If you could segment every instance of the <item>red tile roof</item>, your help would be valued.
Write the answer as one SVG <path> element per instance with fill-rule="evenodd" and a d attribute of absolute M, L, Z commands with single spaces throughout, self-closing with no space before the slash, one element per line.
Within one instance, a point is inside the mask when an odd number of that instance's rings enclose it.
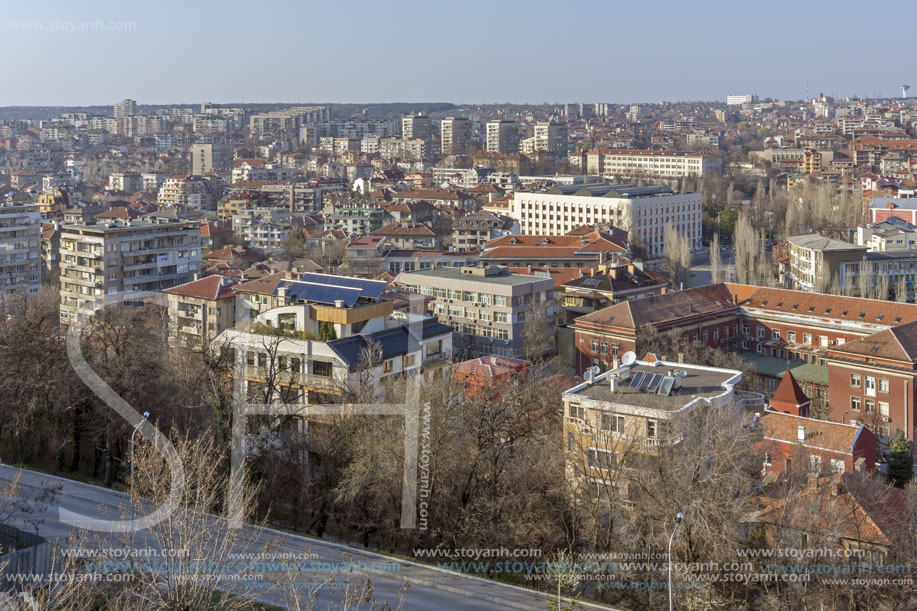
<path fill-rule="evenodd" d="M 212 275 L 164 290 L 164 293 L 211 300 L 216 300 L 230 298 L 235 296 L 235 290 L 233 286 L 237 281 L 235 278 L 227 278 L 217 275 Z"/>
<path fill-rule="evenodd" d="M 811 401 L 802 390 L 795 378 L 788 369 L 780 382 L 771 400 L 796 406 L 801 405 L 805 405 Z"/>

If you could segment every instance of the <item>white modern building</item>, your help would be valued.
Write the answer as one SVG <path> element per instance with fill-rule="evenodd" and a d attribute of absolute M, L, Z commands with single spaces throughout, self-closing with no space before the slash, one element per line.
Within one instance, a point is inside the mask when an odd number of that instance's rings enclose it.
<path fill-rule="evenodd" d="M 693 249 L 701 249 L 702 197 L 700 193 L 676 193 L 663 186 L 610 185 L 606 182 L 574 185 L 557 184 L 550 188 L 537 191 L 515 191 L 512 216 L 519 221 L 522 235 L 564 235 L 584 225 L 611 225 L 628 231 L 630 244 L 640 244 L 650 257 L 664 255 L 666 228 L 670 225 L 688 237 Z"/>
<path fill-rule="evenodd" d="M 588 152 L 586 170 L 587 174 L 596 174 L 608 176 L 671 178 L 694 176 L 698 177 L 722 174 L 723 166 L 722 158 L 715 154 L 704 152 L 685 152 L 642 149 L 601 149 Z"/>

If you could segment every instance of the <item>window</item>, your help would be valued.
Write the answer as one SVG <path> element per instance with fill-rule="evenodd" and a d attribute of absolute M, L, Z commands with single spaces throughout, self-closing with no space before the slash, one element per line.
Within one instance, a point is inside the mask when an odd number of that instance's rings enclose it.
<path fill-rule="evenodd" d="M 809 467 L 810 473 L 816 474 L 821 472 L 821 456 L 815 455 L 814 454 L 809 456 Z"/>
<path fill-rule="evenodd" d="M 766 453 L 765 456 L 765 460 L 764 462 L 765 466 L 772 466 L 772 457 L 770 453 Z"/>
<path fill-rule="evenodd" d="M 493 305 L 499 307 L 507 307 L 507 297 L 500 295 L 494 295 Z"/>
<path fill-rule="evenodd" d="M 781 334 L 779 329 L 773 329 L 771 330 L 772 334 L 772 339 L 780 339 Z"/>
<path fill-rule="evenodd" d="M 591 341 L 591 349 L 594 353 L 599 351 L 599 344 L 598 340 L 594 339 L 592 340 Z"/>
<path fill-rule="evenodd" d="M 646 435 L 647 439 L 656 439 L 656 420 L 647 420 L 646 429 Z"/>
<path fill-rule="evenodd" d="M 886 422 L 890 421 L 889 404 L 888 402 L 879 402 L 879 414 Z"/>
<path fill-rule="evenodd" d="M 808 333 L 804 333 L 803 337 L 804 341 L 805 344 L 810 345 L 812 344 L 812 339 L 813 339 L 812 335 Z"/>
<path fill-rule="evenodd" d="M 579 405 L 574 404 L 570 404 L 568 411 L 568 416 L 573 419 L 581 420 L 585 421 L 585 409 Z"/>
<path fill-rule="evenodd" d="M 415 354 L 407 354 L 409 355 L 404 355 L 403 360 L 403 368 L 413 367 L 415 362 Z"/>
<path fill-rule="evenodd" d="M 851 377 L 851 381 L 850 383 L 851 387 L 856 388 L 862 387 L 861 386 L 861 376 L 858 374 L 851 374 L 850 379 Z"/>
<path fill-rule="evenodd" d="M 866 396 L 873 397 L 876 393 L 876 378 L 872 376 L 865 376 L 865 392 Z"/>
<path fill-rule="evenodd" d="M 831 458 L 830 461 L 830 469 L 832 473 L 841 473 L 845 471 L 845 465 L 843 460 Z"/>
<path fill-rule="evenodd" d="M 864 414 L 875 414 L 875 401 L 871 399 L 865 399 L 865 407 Z"/>
<path fill-rule="evenodd" d="M 851 410 L 854 411 L 860 411 L 861 407 L 861 398 L 859 397 L 851 397 Z"/>
<path fill-rule="evenodd" d="M 616 415 L 602 414 L 602 429 L 611 432 L 620 433 L 624 433 L 624 417 Z"/>
<path fill-rule="evenodd" d="M 791 342 L 795 342 L 796 340 L 796 332 L 794 331 L 788 331 L 787 336 L 788 341 Z"/>
<path fill-rule="evenodd" d="M 590 448 L 587 453 L 588 467 L 603 470 L 610 470 L 615 468 L 616 464 L 616 456 L 614 452 L 594 448 Z"/>
<path fill-rule="evenodd" d="M 608 344 L 606 341 L 602 341 L 601 344 L 601 348 L 600 352 L 604 355 L 608 353 Z"/>
<path fill-rule="evenodd" d="M 878 388 L 879 392 L 884 393 L 889 393 L 889 380 L 885 378 L 880 378 L 878 382 L 879 382 Z"/>
<path fill-rule="evenodd" d="M 572 431 L 568 431 L 567 436 L 567 448 L 568 452 L 575 452 L 577 444 L 576 441 L 576 435 Z"/>
<path fill-rule="evenodd" d="M 387 373 L 392 371 L 393 365 L 393 361 L 392 359 L 388 359 L 382 362 L 382 369 L 383 373 Z"/>
<path fill-rule="evenodd" d="M 508 323 L 508 314 L 505 312 L 494 312 L 494 322 L 499 323 Z"/>
<path fill-rule="evenodd" d="M 313 372 L 315 376 L 332 377 L 333 366 L 331 362 L 321 361 L 315 361 L 313 364 Z"/>
<path fill-rule="evenodd" d="M 758 327 L 757 330 L 757 337 L 762 338 L 766 337 L 765 336 L 766 328 L 764 327 Z"/>

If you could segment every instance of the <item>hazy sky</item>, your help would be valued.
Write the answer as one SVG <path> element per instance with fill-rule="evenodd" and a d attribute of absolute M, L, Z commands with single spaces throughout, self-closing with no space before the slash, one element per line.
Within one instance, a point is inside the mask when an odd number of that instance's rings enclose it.
<path fill-rule="evenodd" d="M 108 104 L 128 96 L 142 103 L 204 102 L 345 102 L 402 101 L 501 102 L 618 102 L 674 100 L 722 100 L 727 93 L 756 93 L 763 97 L 799 99 L 808 94 L 894 96 L 903 82 L 917 84 L 912 37 L 907 30 L 917 16 L 917 1 L 887 0 L 871 7 L 861 2 L 808 0 L 783 1 L 557 0 L 378 1 L 184 1 L 2 0 L 0 43 L 3 71 L 0 106 Z"/>

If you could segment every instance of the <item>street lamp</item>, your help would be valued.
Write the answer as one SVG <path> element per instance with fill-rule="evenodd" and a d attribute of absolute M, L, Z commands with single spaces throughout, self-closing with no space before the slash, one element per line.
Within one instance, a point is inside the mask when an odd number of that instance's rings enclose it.
<path fill-rule="evenodd" d="M 131 510 L 131 520 L 133 521 L 135 511 L 133 493 L 134 495 L 134 443 L 136 434 L 138 431 L 147 420 L 149 416 L 149 412 L 144 412 L 142 418 L 134 428 L 131 436 L 130 445 L 131 466 L 130 473 L 130 492 L 131 500 L 130 498 Z"/>
<path fill-rule="evenodd" d="M 672 559 L 672 545 L 675 534 L 677 531 L 680 524 L 683 520 L 683 513 L 679 512 L 676 517 L 674 527 L 669 541 L 668 550 L 668 579 L 669 601 L 669 610 L 673 611 L 673 594 L 672 571 L 673 562 Z"/>

